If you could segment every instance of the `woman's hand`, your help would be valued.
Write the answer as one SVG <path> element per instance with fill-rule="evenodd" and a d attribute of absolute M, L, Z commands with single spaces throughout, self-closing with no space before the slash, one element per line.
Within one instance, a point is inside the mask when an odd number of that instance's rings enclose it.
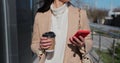
<path fill-rule="evenodd" d="M 75 37 L 71 37 L 70 40 L 70 41 L 74 46 L 78 46 L 81 47 L 85 45 L 85 40 L 82 36 L 78 36 L 80 37 L 78 38 L 74 36 Z"/>
<path fill-rule="evenodd" d="M 40 48 L 45 50 L 49 48 L 52 44 L 52 42 L 53 40 L 49 38 L 45 37 L 41 37 L 40 40 Z"/>

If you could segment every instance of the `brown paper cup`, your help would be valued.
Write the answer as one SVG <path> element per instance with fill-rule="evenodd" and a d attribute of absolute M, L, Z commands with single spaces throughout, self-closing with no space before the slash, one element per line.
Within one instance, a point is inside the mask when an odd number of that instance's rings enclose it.
<path fill-rule="evenodd" d="M 53 41 L 51 46 L 49 46 L 51 47 L 46 50 L 44 51 L 49 52 L 53 52 L 55 47 L 55 38 L 48 38 L 53 40 Z"/>

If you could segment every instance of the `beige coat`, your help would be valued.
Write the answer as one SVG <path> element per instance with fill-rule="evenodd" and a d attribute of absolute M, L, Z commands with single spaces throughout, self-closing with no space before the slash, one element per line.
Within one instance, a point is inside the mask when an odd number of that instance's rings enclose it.
<path fill-rule="evenodd" d="M 69 40 L 69 37 L 72 37 L 78 29 L 80 25 L 81 30 L 82 29 L 90 29 L 89 27 L 87 15 L 85 10 L 80 10 L 80 13 L 78 9 L 73 7 L 74 6 L 69 6 L 68 19 L 68 29 L 67 38 L 67 42 L 64 55 L 64 62 L 62 63 L 81 63 L 81 59 L 80 58 L 81 54 L 79 54 L 79 49 L 75 49 L 77 48 L 73 46 L 72 45 Z M 35 17 L 33 32 L 32 42 L 31 44 L 31 48 L 34 53 L 38 54 L 39 49 L 40 47 L 39 48 L 40 39 L 41 35 L 46 32 L 50 30 L 51 18 L 51 12 L 50 10 L 44 13 L 40 13 L 38 12 Z M 90 34 L 85 38 L 86 50 L 86 54 L 91 50 L 92 44 L 91 36 Z M 45 58 L 45 54 L 43 54 L 39 62 L 40 63 L 44 63 Z M 80 19 L 80 23 L 79 25 L 79 21 Z"/>

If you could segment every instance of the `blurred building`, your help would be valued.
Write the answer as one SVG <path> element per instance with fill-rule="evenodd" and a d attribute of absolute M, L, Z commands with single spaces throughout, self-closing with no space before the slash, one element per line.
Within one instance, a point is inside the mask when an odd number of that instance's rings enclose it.
<path fill-rule="evenodd" d="M 0 32 L 0 36 L 1 34 L 0 39 L 0 63 L 32 63 L 33 57 L 30 47 L 31 41 L 32 28 L 34 19 L 34 13 L 35 11 L 32 11 L 36 9 L 37 10 L 38 7 L 33 7 L 37 5 L 35 3 L 34 5 L 32 4 L 36 1 L 40 1 L 38 0 L 0 0 L 0 30 L 1 28 Z"/>
<path fill-rule="evenodd" d="M 4 50 L 5 52 L 4 47 L 4 38 L 2 37 L 4 37 L 3 33 L 4 31 L 3 26 L 2 22 L 3 24 L 3 12 L 2 8 L 3 10 L 2 1 L 0 0 L 0 30 L 1 28 L 0 32 L 0 36 L 1 34 L 0 39 L 0 63 L 4 63 L 5 60 L 3 59 L 5 58 L 4 55 Z"/>
<path fill-rule="evenodd" d="M 105 17 L 105 23 L 103 24 L 113 26 L 120 27 L 120 12 L 109 12 L 109 16 Z"/>

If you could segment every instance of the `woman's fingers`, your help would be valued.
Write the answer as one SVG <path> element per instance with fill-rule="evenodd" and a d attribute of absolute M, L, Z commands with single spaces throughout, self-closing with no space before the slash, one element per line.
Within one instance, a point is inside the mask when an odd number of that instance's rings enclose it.
<path fill-rule="evenodd" d="M 80 46 L 84 45 L 84 38 L 80 36 L 79 38 L 75 37 L 70 38 L 70 41 L 73 45 Z"/>
<path fill-rule="evenodd" d="M 40 40 L 47 40 L 49 38 L 45 37 L 41 37 Z"/>
<path fill-rule="evenodd" d="M 51 43 L 53 41 L 49 39 L 45 40 L 41 40 L 40 44 L 49 43 Z"/>
<path fill-rule="evenodd" d="M 71 42 L 75 47 L 75 45 L 78 46 L 79 46 L 79 45 L 74 38 L 74 37 L 71 38 Z"/>
<path fill-rule="evenodd" d="M 50 46 L 41 46 L 41 49 L 46 49 L 50 48 Z"/>
<path fill-rule="evenodd" d="M 72 37 L 68 39 L 70 40 L 70 41 L 73 45 L 74 47 L 75 45 L 73 38 Z"/>
<path fill-rule="evenodd" d="M 81 36 L 80 35 L 78 39 L 82 42 L 84 42 L 84 38 Z"/>
<path fill-rule="evenodd" d="M 54 40 L 50 39 L 46 38 L 48 37 L 41 37 L 40 46 L 42 49 L 47 49 L 53 44 L 51 42 Z"/>
<path fill-rule="evenodd" d="M 41 44 L 41 46 L 46 47 L 47 46 L 51 46 L 51 43 L 43 43 L 45 44 Z"/>
<path fill-rule="evenodd" d="M 81 42 L 77 37 L 73 37 L 74 40 L 77 46 L 81 46 Z"/>
<path fill-rule="evenodd" d="M 81 36 L 79 36 L 79 38 L 81 41 L 81 46 L 85 45 L 85 38 L 84 38 Z"/>
<path fill-rule="evenodd" d="M 41 43 L 40 46 L 42 49 L 47 49 L 51 46 L 51 42 L 47 42 L 45 43 Z"/>

